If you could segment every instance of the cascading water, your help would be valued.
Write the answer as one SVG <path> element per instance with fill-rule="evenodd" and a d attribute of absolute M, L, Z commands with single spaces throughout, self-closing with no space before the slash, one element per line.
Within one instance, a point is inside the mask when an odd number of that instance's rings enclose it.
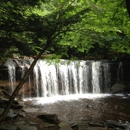
<path fill-rule="evenodd" d="M 123 69 L 122 71 L 123 66 L 122 68 L 123 64 L 122 62 L 119 62 L 118 66 L 117 77 L 117 83 L 121 83 L 122 81 L 122 75 Z"/>
<path fill-rule="evenodd" d="M 110 65 L 107 61 L 103 61 L 103 65 L 102 63 L 103 67 L 103 76 L 104 74 L 103 85 L 102 85 L 104 88 L 104 92 L 110 92 L 111 76 L 110 67 Z"/>
<path fill-rule="evenodd" d="M 56 72 L 56 68 L 55 65 L 47 65 L 49 64 L 45 61 L 39 60 L 34 68 L 34 72 L 35 78 L 34 80 L 36 89 L 37 93 L 36 94 L 37 97 L 41 96 L 43 97 L 50 96 L 54 96 L 58 94 L 58 81 Z"/>
<path fill-rule="evenodd" d="M 6 64 L 8 68 L 9 79 L 9 83 L 11 88 L 11 92 L 13 92 L 15 88 L 16 74 L 15 76 L 16 68 L 12 60 L 9 60 L 7 64 Z"/>
<path fill-rule="evenodd" d="M 89 66 L 86 61 L 81 61 L 83 62 L 80 62 L 78 70 L 78 76 L 79 86 L 78 84 L 79 88 L 79 93 L 82 94 L 90 92 L 87 90 L 89 90 L 88 87 L 89 83 L 88 85 L 89 78 L 88 80 L 89 76 L 89 72 L 90 72 L 89 68 L 90 70 Z"/>
<path fill-rule="evenodd" d="M 101 62 L 99 61 L 95 61 L 97 62 L 92 62 L 92 83 L 93 89 L 93 93 L 100 93 L 100 75 L 101 71 L 100 70 L 100 66 Z"/>
<path fill-rule="evenodd" d="M 54 62 L 50 64 L 45 60 L 38 60 L 38 61 L 34 68 L 32 77 L 30 74 L 28 81 L 28 89 L 26 85 L 26 89 L 23 88 L 23 91 L 29 92 L 28 96 L 32 96 L 30 92 L 31 91 L 35 91 L 34 92 L 33 96 L 38 97 L 51 97 L 59 95 L 83 94 L 90 93 L 95 93 L 108 92 L 105 90 L 109 90 L 111 86 L 110 81 L 109 64 L 106 60 L 106 62 L 98 61 L 88 61 L 90 60 L 84 61 L 81 60 L 77 61 L 62 60 L 58 63 L 54 63 Z M 15 71 L 11 72 L 10 66 L 15 70 L 18 66 L 21 70 L 21 79 L 25 72 L 29 67 L 32 62 L 32 60 L 29 62 L 22 60 L 18 59 L 20 60 L 10 60 L 10 62 L 6 61 L 6 66 L 8 67 L 10 80 L 10 81 L 13 85 L 16 79 L 11 80 L 15 76 Z M 24 94 L 24 92 L 23 93 L 23 97 L 27 97 Z M 14 89 L 13 87 L 12 92 Z M 104 85 L 107 84 L 106 86 Z M 12 84 L 11 87 L 13 86 Z"/>

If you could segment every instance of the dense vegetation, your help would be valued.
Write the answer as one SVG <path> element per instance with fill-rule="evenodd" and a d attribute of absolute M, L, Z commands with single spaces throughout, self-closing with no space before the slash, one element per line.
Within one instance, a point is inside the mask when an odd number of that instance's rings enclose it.
<path fill-rule="evenodd" d="M 13 0 L 4 0 L 0 2 L 0 50 L 0 61 L 1 63 L 8 58 L 14 54 L 16 54 L 19 56 L 27 55 L 28 56 L 37 55 L 46 43 L 47 40 L 54 34 L 53 42 L 47 48 L 45 52 L 47 54 L 55 54 L 56 58 L 76 58 L 83 59 L 95 57 L 100 59 L 101 58 L 108 58 L 115 59 L 124 57 L 126 54 L 130 54 L 130 22 L 128 12 L 127 14 L 126 2 L 121 0 L 65 0 L 37 0 L 33 1 L 29 0 L 19 0 L 21 1 Z"/>
<path fill-rule="evenodd" d="M 80 58 L 85 59 L 91 56 L 98 58 L 121 58 L 120 54 L 123 55 L 130 54 L 130 49 L 129 45 L 130 39 L 130 25 L 129 16 L 130 12 L 129 7 L 129 0 L 124 1 L 120 0 L 70 0 L 32 0 L 1 0 L 0 3 L 0 61 L 1 63 L 15 53 L 20 56 L 25 55 L 37 55 L 35 59 L 19 83 L 11 96 L 7 105 L 4 111 L 0 117 L 0 122 L 5 119 L 8 112 L 13 102 L 19 91 L 27 79 L 29 75 L 32 71 L 37 61 L 43 53 L 51 54 L 51 53 L 55 54 L 56 58 Z"/>

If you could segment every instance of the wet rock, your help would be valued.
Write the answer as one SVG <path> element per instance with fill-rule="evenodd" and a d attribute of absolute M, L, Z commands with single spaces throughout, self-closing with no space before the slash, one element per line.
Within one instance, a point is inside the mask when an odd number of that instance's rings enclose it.
<path fill-rule="evenodd" d="M 87 105 L 87 108 L 92 109 L 94 107 L 91 105 Z"/>
<path fill-rule="evenodd" d="M 89 125 L 99 127 L 105 127 L 105 124 L 104 123 L 96 122 L 90 122 Z"/>
<path fill-rule="evenodd" d="M 16 101 L 22 106 L 25 107 L 25 105 L 23 100 L 20 96 Z"/>
<path fill-rule="evenodd" d="M 28 113 L 33 113 L 38 111 L 40 109 L 36 108 L 27 108 L 22 110 Z"/>
<path fill-rule="evenodd" d="M 108 130 L 108 128 L 104 127 L 105 128 L 95 127 L 89 127 L 82 130 Z"/>
<path fill-rule="evenodd" d="M 28 122 L 32 125 L 38 124 L 37 123 L 30 121 Z"/>
<path fill-rule="evenodd" d="M 15 125 L 24 125 L 25 123 L 25 121 L 18 121 L 20 122 L 16 122 Z"/>
<path fill-rule="evenodd" d="M 4 97 L 3 89 L 2 89 L 0 85 L 0 96 L 3 97 Z"/>
<path fill-rule="evenodd" d="M 71 125 L 69 123 L 65 122 L 61 122 L 58 124 L 59 126 L 60 127 Z"/>
<path fill-rule="evenodd" d="M 9 93 L 5 90 L 0 88 L 0 92 L 1 98 L 5 98 L 9 99 L 11 97 Z"/>
<path fill-rule="evenodd" d="M 106 120 L 106 124 L 108 128 L 120 128 L 125 129 L 124 125 L 118 122 L 119 121 L 110 120 Z"/>
<path fill-rule="evenodd" d="M 0 100 L 4 102 L 8 102 L 10 100 L 8 99 L 3 97 L 3 98 L 0 99 Z"/>
<path fill-rule="evenodd" d="M 48 128 L 49 127 L 53 127 L 57 124 L 46 123 L 48 122 L 45 123 L 44 121 L 44 127 Z"/>
<path fill-rule="evenodd" d="M 5 125 L 0 125 L 0 130 L 17 130 L 17 127 L 13 125 L 9 125 L 7 124 Z"/>
<path fill-rule="evenodd" d="M 111 87 L 111 91 L 112 93 L 116 93 L 123 92 L 127 87 L 127 86 L 123 84 L 115 84 Z"/>
<path fill-rule="evenodd" d="M 12 117 L 10 118 L 15 117 L 18 115 L 14 113 L 13 109 L 10 109 L 7 116 Z"/>
<path fill-rule="evenodd" d="M 0 107 L 2 108 L 6 106 L 8 104 L 9 100 L 8 98 L 2 97 L 1 96 L 0 103 Z M 12 105 L 11 108 L 14 109 L 21 109 L 23 107 L 15 100 Z"/>
<path fill-rule="evenodd" d="M 2 91 L 3 93 L 5 98 L 9 99 L 11 96 L 7 91 L 3 90 Z"/>
<path fill-rule="evenodd" d="M 124 125 L 124 126 L 126 130 L 130 130 L 130 124 L 127 120 Z"/>
<path fill-rule="evenodd" d="M 126 121 L 125 124 L 121 121 L 119 119 L 119 122 L 114 120 L 105 120 L 107 121 L 95 122 L 90 122 L 89 125 L 93 127 L 90 127 L 84 130 L 109 130 L 107 129 L 116 130 L 114 129 L 123 130 L 130 130 L 130 123 Z"/>
<path fill-rule="evenodd" d="M 59 130 L 75 130 L 73 129 L 68 125 L 64 125 L 66 126 L 62 126 Z"/>
<path fill-rule="evenodd" d="M 56 124 L 60 123 L 60 122 L 57 115 L 55 114 L 41 114 L 43 115 L 38 115 L 39 118 L 43 119 L 43 121 Z"/>
<path fill-rule="evenodd" d="M 15 100 L 12 106 L 10 107 L 13 109 L 20 109 L 24 107 L 21 105 Z"/>
<path fill-rule="evenodd" d="M 18 125 L 16 126 L 20 129 L 18 130 L 39 130 L 37 128 L 33 126 L 23 125 Z"/>
<path fill-rule="evenodd" d="M 78 127 L 78 124 L 73 122 L 69 124 L 71 125 L 70 126 L 73 128 Z"/>
<path fill-rule="evenodd" d="M 93 126 L 82 130 L 107 130 L 109 129 L 114 130 L 118 130 L 116 129 L 121 130 L 130 130 L 130 124 L 127 120 L 124 124 L 120 119 L 119 122 L 114 120 L 106 120 L 106 121 L 92 122 L 89 123 L 90 126 Z"/>
<path fill-rule="evenodd" d="M 17 114 L 21 117 L 26 117 L 26 114 L 22 112 L 21 112 Z"/>
<path fill-rule="evenodd" d="M 6 106 L 9 100 L 9 99 L 2 97 L 1 96 L 0 103 L 0 107 L 3 108 Z"/>
<path fill-rule="evenodd" d="M 7 117 L 11 117 L 12 118 L 17 116 L 18 115 L 14 113 L 12 109 L 10 109 L 7 115 Z M 0 108 L 0 115 L 3 113 L 4 109 Z"/>
<path fill-rule="evenodd" d="M 61 122 L 57 125 L 61 128 L 65 126 L 69 126 L 73 129 L 78 130 L 78 124 L 73 122 Z"/>
<path fill-rule="evenodd" d="M 16 105 L 12 105 L 11 108 L 14 109 L 20 109 L 24 107 L 18 104 Z"/>
<path fill-rule="evenodd" d="M 3 113 L 4 109 L 0 108 L 0 115 Z"/>

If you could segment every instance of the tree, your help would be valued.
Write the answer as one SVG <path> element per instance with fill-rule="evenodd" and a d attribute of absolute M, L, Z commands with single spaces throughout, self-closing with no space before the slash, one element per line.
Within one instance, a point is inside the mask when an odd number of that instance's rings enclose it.
<path fill-rule="evenodd" d="M 113 0 L 108 1 L 106 0 L 101 1 L 97 0 L 90 0 L 92 1 L 84 0 L 65 0 L 67 1 L 59 0 L 53 0 L 43 1 L 39 0 L 33 1 L 24 0 L 20 1 L 12 0 L 11 1 L 3 0 L 0 4 L 1 7 L 0 12 L 3 15 L 0 15 L 0 39 L 2 46 L 1 51 L 5 52 L 4 47 L 6 50 L 11 49 L 7 53 L 5 57 L 11 53 L 15 52 L 28 55 L 33 54 L 38 54 L 29 69 L 21 80 L 16 88 L 13 93 L 5 110 L 0 118 L 0 122 L 6 117 L 7 113 L 19 91 L 33 69 L 37 61 L 46 50 L 56 53 L 57 55 L 62 54 L 62 56 L 69 58 L 77 56 L 88 55 L 92 53 L 95 53 L 99 55 L 103 53 L 104 57 L 108 55 L 104 52 L 123 52 L 130 53 L 129 44 L 130 40 L 129 33 L 130 35 L 129 29 L 130 23 L 128 18 L 126 14 L 126 8 L 124 4 L 120 7 L 120 1 L 118 0 L 113 1 Z"/>
<path fill-rule="evenodd" d="M 85 13 L 85 16 L 83 17 L 81 22 L 74 24 L 76 25 L 74 25 L 70 27 L 75 29 L 75 30 L 67 32 L 67 34 L 65 35 L 60 35 L 58 38 L 60 39 L 55 39 L 54 47 L 52 44 L 52 50 L 48 50 L 54 52 L 55 54 L 55 50 L 57 50 L 57 54 L 62 54 L 64 58 L 72 58 L 76 57 L 80 58 L 84 57 L 88 57 L 91 55 L 97 58 L 97 56 L 102 55 L 101 59 L 102 58 L 108 59 L 110 56 L 110 59 L 115 59 L 119 58 L 120 59 L 122 55 L 128 55 L 130 54 L 129 43 L 130 42 L 129 31 L 130 24 L 129 19 L 126 8 L 125 2 L 123 1 L 116 1 L 118 0 L 112 1 L 100 1 L 96 1 L 92 0 L 94 1 L 87 1 L 86 5 L 90 10 L 89 12 Z"/>

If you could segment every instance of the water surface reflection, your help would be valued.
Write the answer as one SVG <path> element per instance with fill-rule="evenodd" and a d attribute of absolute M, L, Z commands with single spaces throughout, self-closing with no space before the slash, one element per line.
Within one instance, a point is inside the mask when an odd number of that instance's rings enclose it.
<path fill-rule="evenodd" d="M 40 113 L 46 113 L 57 114 L 60 120 L 70 122 L 76 122 L 82 127 L 86 127 L 90 121 L 109 120 L 115 120 L 120 121 L 118 120 L 126 121 L 130 121 L 130 95 L 117 95 L 101 94 L 97 95 L 89 94 L 87 95 L 72 95 L 69 97 L 65 96 L 61 96 L 50 98 L 51 99 L 47 98 L 41 99 L 43 98 L 37 99 L 33 99 L 33 103 L 36 107 L 40 107 Z"/>

